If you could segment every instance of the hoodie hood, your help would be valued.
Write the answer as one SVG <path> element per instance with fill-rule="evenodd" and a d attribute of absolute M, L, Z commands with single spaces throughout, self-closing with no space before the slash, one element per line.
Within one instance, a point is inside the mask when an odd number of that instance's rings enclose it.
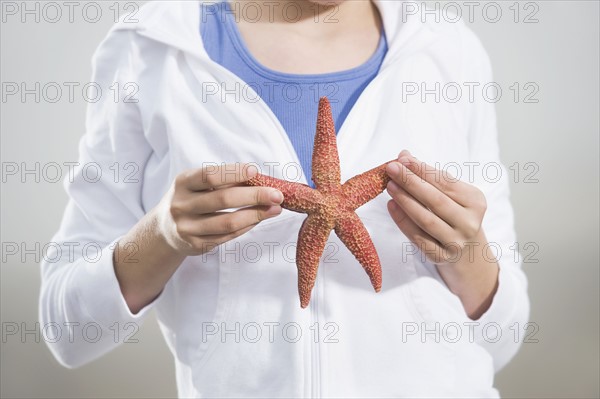
<path fill-rule="evenodd" d="M 205 59 L 209 57 L 204 49 L 199 29 L 202 2 L 214 4 L 214 1 L 202 0 L 194 1 L 157 1 L 149 2 L 140 9 L 136 23 L 128 22 L 124 19 L 115 26 L 113 30 L 134 30 L 141 35 L 184 52 L 189 56 Z M 423 23 L 418 13 L 408 14 L 404 13 L 406 1 L 386 0 L 374 0 L 382 18 L 383 26 L 388 42 L 388 52 L 382 65 L 382 69 L 391 63 L 399 57 L 404 56 L 421 49 L 434 41 L 439 31 L 443 27 L 444 23 Z"/>

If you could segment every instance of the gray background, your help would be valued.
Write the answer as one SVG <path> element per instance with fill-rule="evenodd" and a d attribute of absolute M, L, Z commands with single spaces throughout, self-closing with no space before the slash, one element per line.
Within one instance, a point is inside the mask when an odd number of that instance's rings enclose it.
<path fill-rule="evenodd" d="M 535 243 L 540 249 L 524 267 L 529 278 L 532 307 L 531 321 L 538 325 L 537 342 L 525 344 L 513 362 L 497 375 L 497 385 L 504 397 L 599 397 L 599 233 L 598 169 L 599 129 L 598 1 L 564 1 L 536 2 L 538 23 L 523 23 L 524 16 L 536 9 L 521 7 L 520 22 L 513 22 L 512 2 L 500 2 L 504 14 L 498 23 L 487 22 L 477 8 L 472 25 L 491 55 L 496 80 L 505 92 L 497 104 L 502 158 L 507 167 L 518 161 L 521 173 L 512 183 L 512 198 L 516 213 L 519 244 Z M 3 397 L 159 397 L 176 395 L 172 359 L 152 317 L 137 335 L 140 343 L 126 344 L 96 362 L 75 370 L 64 369 L 54 360 L 44 344 L 31 334 L 24 337 L 8 336 L 1 345 L 1 393 Z M 65 14 L 57 24 L 29 16 L 24 24 L 19 17 L 4 15 L 1 31 L 1 82 L 56 83 L 90 81 L 90 56 L 111 25 L 115 7 L 125 11 L 125 3 L 117 4 L 102 1 L 103 16 L 95 24 L 84 20 L 79 6 L 71 23 Z M 79 92 L 71 103 L 65 93 L 58 103 L 34 102 L 32 96 L 24 103 L 16 96 L 1 102 L 1 152 L 3 165 L 25 162 L 29 168 L 38 163 L 77 161 L 77 143 L 83 132 L 86 103 Z M 60 182 L 36 181 L 30 174 L 24 184 L 18 176 L 10 176 L 2 183 L 1 243 L 24 243 L 28 248 L 48 242 L 58 226 L 67 198 Z M 4 247 L 1 274 L 1 317 L 3 326 L 15 322 L 31 329 L 37 321 L 37 304 L 40 282 L 39 267 L 32 254 L 22 261 L 19 256 L 5 256 Z M 515 102 L 509 87 L 513 82 L 538 84 L 537 103 Z M 536 183 L 524 181 L 526 174 L 536 170 L 523 168 L 528 161 L 537 165 Z"/>

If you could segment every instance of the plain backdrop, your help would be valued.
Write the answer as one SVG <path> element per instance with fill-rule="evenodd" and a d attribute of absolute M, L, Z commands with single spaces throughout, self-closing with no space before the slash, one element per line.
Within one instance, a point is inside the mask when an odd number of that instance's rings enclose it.
<path fill-rule="evenodd" d="M 474 11 L 472 26 L 491 55 L 496 80 L 504 92 L 497 106 L 502 160 L 511 169 L 512 199 L 515 209 L 519 243 L 531 262 L 524 263 L 532 305 L 531 321 L 539 327 L 532 342 L 524 344 L 519 354 L 497 377 L 497 385 L 504 397 L 599 397 L 599 141 L 599 6 L 597 1 L 571 1 L 497 2 L 503 12 L 500 20 L 493 24 L 495 5 L 487 9 L 487 21 L 482 12 L 485 1 Z M 90 56 L 113 23 L 115 10 L 132 11 L 132 3 L 98 2 L 104 14 L 95 23 L 95 5 L 87 7 L 86 21 L 81 11 L 87 3 L 77 3 L 72 23 L 62 2 L 63 19 L 53 23 L 56 14 L 48 7 L 37 23 L 34 15 L 13 14 L 7 3 L 34 9 L 36 2 L 3 2 L 1 34 L 1 154 L 4 173 L 15 164 L 32 168 L 54 162 L 61 164 L 77 160 L 77 143 L 84 131 L 85 101 L 79 88 L 91 79 Z M 1 397 L 160 397 L 176 395 L 173 362 L 152 316 L 137 335 L 139 343 L 126 344 L 99 360 L 74 371 L 63 368 L 52 357 L 43 341 L 36 342 L 35 334 L 3 335 L 1 355 Z M 61 182 L 35 181 L 35 175 L 3 174 L 1 201 L 2 264 L 1 269 L 1 316 L 3 333 L 16 325 L 29 329 L 35 329 L 40 281 L 37 257 L 22 250 L 47 243 L 58 226 L 67 198 Z M 9 87 L 24 82 L 30 87 L 54 82 L 66 89 L 55 104 L 42 98 L 38 104 L 30 94 L 23 103 L 18 95 L 4 98 Z M 71 102 L 65 82 L 80 82 Z M 16 256 L 6 249 L 15 242 L 21 250 Z M 517 102 L 514 96 L 517 86 L 521 92 Z"/>

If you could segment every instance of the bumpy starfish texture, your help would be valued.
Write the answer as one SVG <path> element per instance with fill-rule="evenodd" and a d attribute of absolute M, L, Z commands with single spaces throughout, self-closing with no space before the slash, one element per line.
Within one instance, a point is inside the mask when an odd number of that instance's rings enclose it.
<path fill-rule="evenodd" d="M 298 285 L 301 307 L 305 308 L 309 304 L 311 293 L 315 283 L 320 259 L 331 231 L 334 230 L 339 238 L 352 253 L 367 273 L 376 292 L 381 291 L 382 275 L 380 261 L 373 243 L 366 229 L 355 210 L 380 194 L 385 188 L 389 180 L 385 170 L 387 162 L 362 174 L 356 176 L 341 185 L 341 176 L 335 129 L 330 105 L 327 97 L 320 98 L 312 163 L 312 179 L 315 184 L 316 190 L 304 184 L 283 180 L 260 174 L 249 180 L 247 185 L 272 187 L 281 191 L 285 197 L 281 207 L 297 212 L 308 214 L 299 231 L 296 254 L 296 261 L 298 272 Z"/>

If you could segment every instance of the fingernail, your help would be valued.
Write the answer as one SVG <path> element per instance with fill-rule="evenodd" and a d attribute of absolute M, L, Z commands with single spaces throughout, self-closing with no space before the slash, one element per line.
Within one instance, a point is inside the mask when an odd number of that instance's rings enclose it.
<path fill-rule="evenodd" d="M 387 167 L 387 170 L 392 174 L 399 174 L 401 170 L 401 166 L 397 163 L 399 162 L 390 162 Z"/>
<path fill-rule="evenodd" d="M 401 206 L 396 202 L 394 200 L 390 200 L 388 203 L 388 209 L 389 209 L 396 214 L 396 216 L 402 217 L 403 215 L 405 218 L 405 213 Z"/>
<path fill-rule="evenodd" d="M 269 217 L 273 217 L 278 215 L 282 212 L 282 208 L 279 206 L 271 206 L 266 212 L 266 216 Z"/>
<path fill-rule="evenodd" d="M 408 167 L 411 163 L 410 158 L 406 156 L 404 156 L 399 159 L 399 162 Z"/>
<path fill-rule="evenodd" d="M 405 149 L 400 152 L 399 157 L 406 156 L 411 156 L 411 152 L 410 154 L 409 150 Z"/>
<path fill-rule="evenodd" d="M 389 181 L 387 185 L 387 189 L 390 191 L 395 191 L 397 192 L 400 188 L 400 186 L 396 183 L 393 181 Z"/>
<path fill-rule="evenodd" d="M 258 169 L 253 165 L 249 165 L 246 170 L 247 176 L 249 178 L 251 178 L 257 175 L 258 173 Z"/>
<path fill-rule="evenodd" d="M 273 190 L 270 194 L 270 200 L 275 203 L 278 204 L 279 204 L 284 200 L 283 195 L 280 191 L 276 190 Z"/>

